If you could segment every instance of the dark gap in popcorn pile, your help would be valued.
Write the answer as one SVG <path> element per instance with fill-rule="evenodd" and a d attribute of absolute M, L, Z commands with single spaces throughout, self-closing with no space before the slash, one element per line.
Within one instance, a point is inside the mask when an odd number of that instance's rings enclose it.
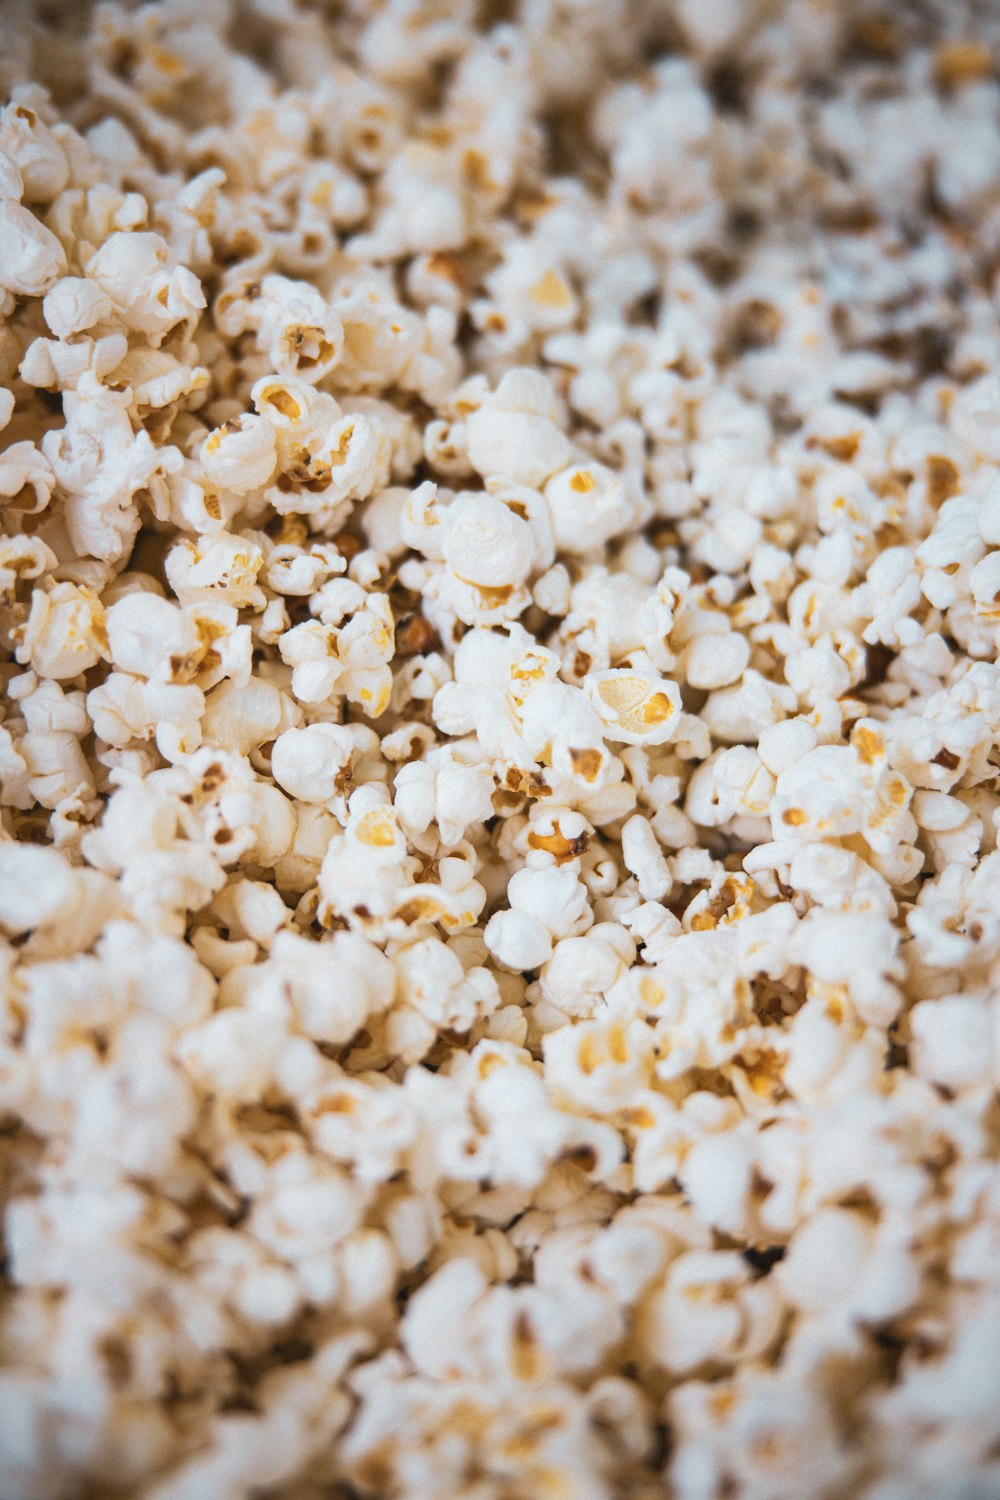
<path fill-rule="evenodd" d="M 0 1500 L 991 1500 L 1000 1495 L 1000 669 L 1000 3 L 887 0 L 4 0 L 0 7 L 0 955 Z"/>

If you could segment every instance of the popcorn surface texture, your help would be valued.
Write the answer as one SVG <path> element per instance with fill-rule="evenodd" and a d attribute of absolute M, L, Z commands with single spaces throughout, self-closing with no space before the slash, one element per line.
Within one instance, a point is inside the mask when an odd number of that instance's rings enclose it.
<path fill-rule="evenodd" d="M 4 0 L 0 24 L 0 1498 L 40 1500 L 996 1500 L 1000 1487 L 1000 5 L 970 0 L 101 0 Z"/>

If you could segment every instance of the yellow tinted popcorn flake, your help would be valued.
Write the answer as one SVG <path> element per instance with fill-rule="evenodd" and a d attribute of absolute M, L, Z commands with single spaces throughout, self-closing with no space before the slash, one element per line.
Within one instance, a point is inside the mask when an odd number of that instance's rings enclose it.
<path fill-rule="evenodd" d="M 396 831 L 390 816 L 381 810 L 374 810 L 362 818 L 356 829 L 355 836 L 362 844 L 375 848 L 392 847 L 396 841 Z"/>
<path fill-rule="evenodd" d="M 680 695 L 675 685 L 623 669 L 613 669 L 599 674 L 590 674 L 586 680 L 586 689 L 606 725 L 609 737 L 629 743 L 660 743 L 668 737 L 672 725 L 676 722 L 680 705 Z"/>
<path fill-rule="evenodd" d="M 567 308 L 572 300 L 572 293 L 558 273 L 549 269 L 531 289 L 530 294 L 533 300 L 542 306 L 557 309 Z"/>

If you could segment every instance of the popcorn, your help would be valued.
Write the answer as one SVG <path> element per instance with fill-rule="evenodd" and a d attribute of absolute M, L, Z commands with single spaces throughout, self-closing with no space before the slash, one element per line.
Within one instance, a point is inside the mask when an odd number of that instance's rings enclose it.
<path fill-rule="evenodd" d="M 206 738 L 226 749 L 249 755 L 266 743 L 276 746 L 284 731 L 298 719 L 298 710 L 289 697 L 272 683 L 258 680 L 239 682 L 231 678 L 217 686 L 206 699 L 205 711 L 202 717 L 202 732 Z"/>
<path fill-rule="evenodd" d="M 355 738 L 348 728 L 326 722 L 320 722 L 300 728 L 290 727 L 275 739 L 271 754 L 271 770 L 276 782 L 296 800 L 311 803 L 327 803 L 349 782 L 356 745 Z"/>
<path fill-rule="evenodd" d="M 84 277 L 63 276 L 44 297 L 42 305 L 43 314 L 48 327 L 58 339 L 67 340 L 92 328 L 97 324 L 108 321 L 112 313 L 113 305 L 109 296 L 94 282 Z"/>
<path fill-rule="evenodd" d="M 282 659 L 293 668 L 291 684 L 294 694 L 305 703 L 319 703 L 336 689 L 364 708 L 372 718 L 381 716 L 388 706 L 393 680 L 387 664 L 394 652 L 391 608 L 387 596 L 380 593 L 365 593 L 359 586 L 344 580 L 342 587 L 326 585 L 314 598 L 321 620 L 301 624 L 283 634 L 278 645 Z M 343 626 L 338 625 L 350 613 L 351 617 Z"/>
<path fill-rule="evenodd" d="M 411 837 L 416 839 L 436 821 L 444 845 L 458 845 L 472 824 L 493 816 L 494 777 L 488 765 L 477 761 L 473 754 L 464 763 L 458 746 L 432 751 L 420 761 L 412 761 L 400 767 L 394 781 L 394 802 L 402 823 Z"/>
<path fill-rule="evenodd" d="M 917 1282 L 908 1263 L 900 1232 L 896 1230 L 897 1245 L 891 1248 L 886 1230 L 879 1234 L 857 1214 L 839 1208 L 826 1208 L 813 1215 L 796 1233 L 776 1275 L 777 1283 L 796 1306 L 811 1314 L 880 1320 L 900 1314 L 917 1292 Z"/>
<path fill-rule="evenodd" d="M 920 1075 L 946 1087 L 955 1089 L 986 1082 L 997 1072 L 995 1005 L 977 996 L 955 995 L 920 1002 L 910 1014 L 914 1066 Z"/>
<path fill-rule="evenodd" d="M 668 892 L 672 883 L 672 877 L 665 857 L 657 841 L 650 821 L 640 815 L 635 815 L 626 822 L 622 830 L 622 856 L 627 868 L 635 875 L 641 895 L 648 901 L 661 900 Z"/>
<path fill-rule="evenodd" d="M 336 365 L 343 345 L 344 333 L 341 320 L 308 283 L 292 281 L 284 277 L 273 275 L 263 278 L 258 297 L 248 304 L 249 324 L 255 331 L 261 347 L 266 350 L 270 363 L 279 375 L 299 377 L 311 383 L 319 382 Z"/>
<path fill-rule="evenodd" d="M 439 880 L 417 881 L 420 861 L 407 853 L 407 844 L 393 808 L 381 800 L 382 788 L 362 789 L 352 797 L 344 835 L 330 842 L 318 881 L 322 898 L 330 910 L 355 924 L 387 924 L 390 930 L 401 924 L 439 921 L 450 932 L 473 924 L 486 898 L 482 886 L 474 879 L 464 845 L 437 861 Z"/>
<path fill-rule="evenodd" d="M 484 933 L 484 939 L 491 953 L 499 964 L 516 971 L 528 971 L 540 968 L 552 954 L 552 936 L 544 924 L 530 912 L 510 908 L 492 915 Z"/>
<path fill-rule="evenodd" d="M 819 1391 L 783 1375 L 751 1365 L 734 1379 L 714 1386 L 695 1380 L 678 1387 L 668 1406 L 679 1431 L 679 1444 L 670 1466 L 671 1481 L 682 1491 L 710 1493 L 706 1486 L 731 1483 L 748 1495 L 789 1494 L 807 1469 L 814 1476 L 813 1482 L 828 1488 L 853 1481 L 854 1467 L 847 1449 L 838 1436 L 831 1409 Z"/>
<path fill-rule="evenodd" d="M 39 296 L 49 290 L 66 271 L 66 256 L 57 237 L 16 199 L 20 191 L 0 197 L 0 253 L 4 269 L 0 273 L 0 290 L 17 295 Z"/>
<path fill-rule="evenodd" d="M 400 950 L 397 960 L 398 987 L 404 1006 L 415 1011 L 435 1028 L 444 1028 L 461 1033 L 468 1033 L 475 1021 L 491 1014 L 499 1002 L 499 992 L 492 974 L 484 968 L 473 967 L 467 975 L 457 954 L 435 938 L 425 938 Z M 399 1014 L 398 1007 L 390 1021 L 396 1021 Z"/>
<path fill-rule="evenodd" d="M 574 936 L 586 930 L 593 920 L 588 903 L 586 888 L 573 870 L 547 867 L 533 869 L 529 866 L 514 873 L 507 885 L 508 910 L 495 912 L 484 931 L 484 942 L 497 960 L 509 968 L 523 970 L 539 968 L 552 954 L 553 940 Z"/>
<path fill-rule="evenodd" d="M 52 921 L 71 904 L 75 881 L 72 869 L 56 851 L 42 847 L 5 842 L 0 847 L 0 869 L 4 871 L 3 895 L 0 899 L 0 923 L 10 934 L 19 935 Z"/>
<path fill-rule="evenodd" d="M 277 481 L 277 493 L 272 492 L 272 502 L 279 513 L 311 514 L 334 508 L 349 499 L 364 498 L 373 488 L 379 457 L 378 439 L 375 429 L 361 414 L 342 417 L 325 430 L 318 429 L 307 450 L 296 450 L 295 464 Z"/>
<path fill-rule="evenodd" d="M 548 1034 L 543 1042 L 546 1067 L 556 1093 L 565 1095 L 576 1104 L 601 1112 L 622 1107 L 636 1090 L 642 1088 L 648 1079 L 654 1052 L 654 1040 L 651 1030 L 639 1019 L 627 1021 L 616 1018 L 585 1020 L 576 1025 L 564 1026 Z"/>
<path fill-rule="evenodd" d="M 760 756 L 748 746 L 735 746 L 717 753 L 694 772 L 688 784 L 685 806 L 688 815 L 695 823 L 709 827 L 731 823 L 735 818 L 761 820 L 769 812 L 775 789 L 775 780 L 764 765 Z"/>
<path fill-rule="evenodd" d="M 92 796 L 94 791 L 93 777 L 75 734 L 71 732 L 29 730 L 20 741 L 19 753 L 23 757 L 28 778 L 28 789 L 37 802 L 54 810 L 63 803 Z"/>
<path fill-rule="evenodd" d="M 681 1374 L 691 1373 L 706 1363 L 731 1365 L 741 1358 L 752 1359 L 764 1354 L 779 1334 L 782 1304 L 775 1288 L 766 1280 L 753 1284 L 749 1265 L 737 1252 L 690 1251 L 672 1260 L 664 1284 L 656 1289 L 646 1305 L 641 1341 L 651 1362 Z"/>
<path fill-rule="evenodd" d="M 148 361 L 139 356 L 129 356 L 127 340 L 123 334 L 113 333 L 101 337 L 80 339 L 72 344 L 37 338 L 26 351 L 19 373 L 26 384 L 39 388 L 66 390 L 74 389 L 86 373 L 102 379 L 114 371 L 135 379 L 135 404 L 145 407 L 160 406 L 207 383 L 204 372 L 194 371 L 181 375 L 175 361 L 168 354 L 161 355 L 162 365 L 157 370 L 155 354 Z M 144 366 L 150 370 L 150 379 L 144 380 L 140 374 Z"/>
<path fill-rule="evenodd" d="M 748 664 L 750 656 L 749 644 L 744 637 L 728 631 L 722 634 L 704 634 L 695 636 L 686 649 L 684 660 L 684 673 L 689 683 L 696 688 L 709 691 L 726 686 L 738 680 Z"/>
<path fill-rule="evenodd" d="M 554 476 L 545 484 L 544 493 L 552 518 L 553 535 L 558 548 L 573 553 L 590 551 L 602 546 L 616 535 L 626 530 L 634 520 L 637 508 L 629 497 L 625 480 L 602 464 L 572 466 Z"/>
<path fill-rule="evenodd" d="M 273 473 L 276 459 L 276 440 L 274 430 L 264 418 L 251 415 L 241 418 L 233 418 L 206 438 L 201 451 L 201 462 L 206 475 L 212 484 L 241 494 L 265 485 Z"/>
<path fill-rule="evenodd" d="M 57 680 L 72 678 L 89 669 L 106 654 L 105 611 L 92 590 L 68 582 L 55 585 L 50 591 L 35 590 L 22 644 L 18 649 L 19 659 L 29 663 L 44 677 Z"/>
<path fill-rule="evenodd" d="M 118 232 L 110 236 L 84 266 L 86 274 L 110 300 L 116 314 L 126 329 L 145 334 L 155 348 L 180 321 L 194 319 L 206 304 L 198 279 L 186 267 L 173 265 L 170 248 L 161 235 L 148 232 Z"/>
<path fill-rule="evenodd" d="M 411 311 L 390 295 L 386 283 L 374 279 L 345 284 L 336 308 L 344 324 L 344 344 L 338 371 L 340 381 L 362 389 L 385 390 L 395 382 L 437 402 L 459 377 L 458 363 L 448 346 L 454 335 L 454 319 L 442 306 L 428 309 L 426 323 L 421 323 Z"/>
<path fill-rule="evenodd" d="M 463 493 L 455 497 L 447 512 L 447 522 L 442 548 L 443 561 L 461 578 L 470 583 L 492 586 L 522 583 L 530 570 L 533 558 L 533 549 L 528 525 L 498 498 L 485 494 Z"/>
<path fill-rule="evenodd" d="M 220 602 L 239 608 L 262 608 L 265 596 L 255 581 L 264 559 L 259 546 L 220 531 L 195 543 L 183 540 L 170 550 L 165 566 L 171 587 L 182 604 Z"/>
<path fill-rule="evenodd" d="M 0 148 L 19 169 L 24 186 L 24 193 L 30 202 L 49 203 L 60 194 L 67 185 L 70 173 L 67 157 L 57 135 L 28 103 L 16 100 L 0 111 Z"/>
<path fill-rule="evenodd" d="M 266 963 L 234 976 L 239 982 L 239 997 L 243 1005 L 263 1018 L 284 1015 L 306 1034 L 326 1043 L 349 1041 L 371 1015 L 386 1009 L 391 999 L 392 975 L 389 963 L 360 936 L 337 933 L 329 944 L 318 946 L 287 930 L 276 934 Z M 335 994 L 328 985 L 334 973 L 339 983 Z"/>
<path fill-rule="evenodd" d="M 675 684 L 621 668 L 588 675 L 585 681 L 585 692 L 605 725 L 605 733 L 609 738 L 629 744 L 658 745 L 671 737 L 671 731 L 676 728 L 680 705 L 680 694 Z"/>
<path fill-rule="evenodd" d="M 174 447 L 156 448 L 144 429 L 135 434 L 126 411 L 131 399 L 129 390 L 117 392 L 99 383 L 93 372 L 82 375 L 75 391 L 63 393 L 63 405 L 67 420 L 65 427 L 48 430 L 40 444 L 59 484 L 67 494 L 65 517 L 70 541 L 77 551 L 110 563 L 125 556 L 141 525 L 132 501 L 137 493 L 155 482 L 155 477 L 178 472 L 182 457 Z"/>
<path fill-rule="evenodd" d="M 551 958 L 543 968 L 540 978 L 540 994 L 554 1009 L 563 1014 L 584 1015 L 591 1013 L 600 1000 L 614 985 L 631 963 L 634 956 L 634 947 L 629 937 L 612 923 L 597 923 L 583 936 L 566 938 L 557 944 Z"/>
<path fill-rule="evenodd" d="M 551 388 L 542 376 L 530 370 L 518 368 L 508 371 L 493 394 L 480 406 L 469 413 L 466 423 L 469 458 L 475 469 L 484 476 L 503 477 L 533 488 L 565 465 L 570 455 L 570 444 L 553 420 L 555 404 Z"/>
<path fill-rule="evenodd" d="M 169 1500 L 248 1494 L 525 1497 L 888 1500 L 997 1487 L 995 1095 L 998 1076 L 1000 629 L 1000 345 L 991 293 L 999 152 L 988 6 L 925 7 L 918 27 L 859 5 L 533 3 L 498 9 L 415 0 L 327 8 L 253 3 L 76 8 L 13 6 L 0 46 L 0 647 L 0 1176 L 5 1206 L 0 1463 L 10 1498 L 124 1491 Z"/>
<path fill-rule="evenodd" d="M 196 604 L 181 608 L 140 586 L 113 602 L 106 622 L 111 659 L 116 668 L 177 689 L 193 682 L 207 689 L 226 678 L 241 684 L 246 683 L 250 670 L 249 628 L 238 624 L 237 610 L 226 604 Z"/>

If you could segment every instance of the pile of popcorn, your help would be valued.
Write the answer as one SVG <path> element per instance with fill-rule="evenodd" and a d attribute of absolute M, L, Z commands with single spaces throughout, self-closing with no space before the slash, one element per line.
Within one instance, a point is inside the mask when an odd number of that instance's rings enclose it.
<path fill-rule="evenodd" d="M 965 0 L 201 0 L 0 6 L 0 804 L 0 1493 L 15 1500 L 987 1500 L 1000 1494 L 1000 87 L 1000 7 Z"/>

